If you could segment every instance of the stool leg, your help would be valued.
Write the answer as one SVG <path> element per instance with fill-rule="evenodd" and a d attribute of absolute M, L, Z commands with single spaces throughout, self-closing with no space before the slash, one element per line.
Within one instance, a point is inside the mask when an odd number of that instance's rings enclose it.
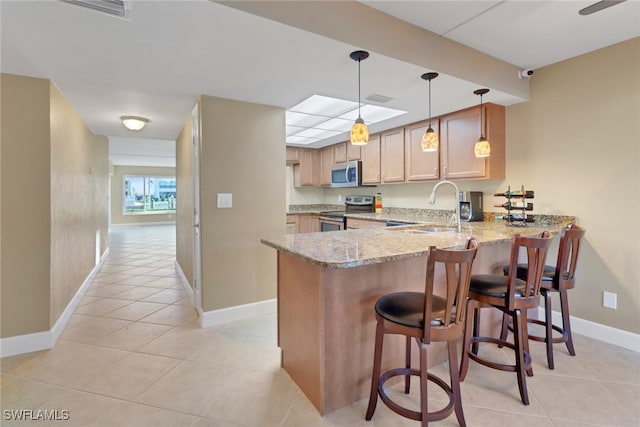
<path fill-rule="evenodd" d="M 507 340 L 508 329 L 510 316 L 507 313 L 503 313 L 502 325 L 501 330 L 500 336 L 500 340 L 505 341 Z M 499 349 L 500 348 L 504 347 L 502 345 L 498 345 Z"/>
<path fill-rule="evenodd" d="M 406 339 L 405 358 L 405 367 L 409 370 L 407 371 L 410 372 L 411 364 L 411 337 L 407 335 Z M 405 377 L 405 394 L 409 394 L 410 390 L 410 385 L 411 375 L 408 373 Z"/>
<path fill-rule="evenodd" d="M 421 341 L 419 342 L 420 356 L 420 395 L 421 417 L 421 427 L 428 427 L 428 387 L 427 364 L 427 351 L 428 345 Z"/>
<path fill-rule="evenodd" d="M 569 311 L 568 304 L 568 295 L 566 289 L 562 288 L 559 293 L 563 325 L 563 330 L 566 337 L 566 345 L 569 352 L 571 356 L 575 356 L 575 351 L 572 339 Z"/>
<path fill-rule="evenodd" d="M 553 332 L 552 315 L 551 298 L 549 293 L 546 289 L 542 289 L 541 292 L 544 298 L 545 306 L 545 337 L 546 349 L 548 365 L 549 369 L 554 370 L 553 342 Z"/>
<path fill-rule="evenodd" d="M 474 311 L 473 324 L 473 337 L 479 337 L 480 335 L 479 331 L 480 323 L 480 305 L 477 305 Z M 473 341 L 472 348 L 472 353 L 477 354 L 479 350 L 479 342 L 477 341 Z"/>
<path fill-rule="evenodd" d="M 378 391 L 380 379 L 382 349 L 383 345 L 384 327 L 379 320 L 376 327 L 376 333 L 373 368 L 371 383 L 371 389 L 368 407 L 366 414 L 366 421 L 371 420 L 376 408 L 378 397 Z"/>
<path fill-rule="evenodd" d="M 524 367 L 525 363 L 523 337 L 523 328 L 527 328 L 526 320 L 522 320 L 521 310 L 514 310 L 513 315 L 514 341 L 515 348 L 516 370 L 520 394 L 523 404 L 529 405 L 529 401 L 526 386 L 526 377 Z"/>
<path fill-rule="evenodd" d="M 528 354 L 530 355 L 529 339 L 528 334 L 527 310 L 520 310 L 521 319 L 522 325 L 521 338 L 522 342 L 522 346 L 524 351 L 523 355 Z M 527 368 L 525 365 L 526 371 L 527 376 L 533 376 L 532 362 Z M 526 360 L 526 358 L 522 360 Z"/>
<path fill-rule="evenodd" d="M 473 336 L 472 335 L 472 330 L 473 326 L 472 324 L 474 311 L 476 307 L 476 303 L 472 300 L 467 300 L 467 306 L 465 316 L 465 323 L 461 362 L 460 369 L 460 381 L 463 381 L 466 376 L 468 370 L 469 362 L 469 353 Z"/>
<path fill-rule="evenodd" d="M 452 393 L 453 391 L 454 407 L 457 419 L 460 427 L 466 427 L 462 406 L 459 374 L 458 370 L 457 353 L 457 349 L 456 342 L 452 340 L 448 340 L 448 351 L 450 374 Z"/>

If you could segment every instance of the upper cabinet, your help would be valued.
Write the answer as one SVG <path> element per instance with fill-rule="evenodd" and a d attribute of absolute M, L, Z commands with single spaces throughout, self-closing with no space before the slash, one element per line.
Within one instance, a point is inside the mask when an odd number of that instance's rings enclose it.
<path fill-rule="evenodd" d="M 334 145 L 334 163 L 347 162 L 345 161 L 361 160 L 361 150 L 360 146 L 356 146 L 347 141 L 348 142 L 339 143 Z"/>
<path fill-rule="evenodd" d="M 439 165 L 439 151 L 429 152 L 422 151 L 422 139 L 429 126 L 429 120 L 423 122 L 415 123 L 404 128 L 405 136 L 405 167 L 406 181 L 415 181 L 436 180 L 440 178 Z M 440 134 L 439 127 L 439 119 L 431 119 L 431 127 L 436 133 Z"/>
<path fill-rule="evenodd" d="M 381 181 L 385 183 L 398 182 L 403 182 L 405 179 L 405 158 L 404 135 L 404 128 L 398 128 L 383 132 L 380 135 L 381 141 L 380 153 L 381 171 Z"/>
<path fill-rule="evenodd" d="M 370 139 L 366 145 L 360 146 L 362 165 L 362 180 L 363 184 L 377 184 L 381 182 L 381 157 L 380 134 L 370 135 Z"/>
<path fill-rule="evenodd" d="M 475 143 L 480 136 L 480 106 L 474 107 L 440 117 L 440 159 L 441 177 L 445 179 L 468 179 L 472 178 L 501 179 L 505 178 L 505 110 L 503 106 L 492 104 L 484 104 L 483 109 L 483 133 L 491 145 L 491 155 L 487 158 L 476 158 L 474 152 Z"/>
<path fill-rule="evenodd" d="M 316 186 L 320 185 L 320 155 L 317 149 L 299 149 L 300 162 L 294 165 L 294 184 L 296 187 L 305 186 Z"/>
<path fill-rule="evenodd" d="M 291 165 L 300 163 L 300 149 L 296 147 L 286 147 L 286 165 Z"/>
<path fill-rule="evenodd" d="M 331 170 L 334 163 L 334 146 L 329 146 L 320 150 L 320 185 L 325 186 L 331 186 Z"/>

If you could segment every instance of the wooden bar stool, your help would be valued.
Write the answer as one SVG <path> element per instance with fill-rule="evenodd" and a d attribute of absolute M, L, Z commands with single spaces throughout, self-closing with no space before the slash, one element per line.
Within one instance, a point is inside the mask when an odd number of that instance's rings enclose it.
<path fill-rule="evenodd" d="M 546 343 L 547 360 L 549 369 L 554 369 L 553 343 L 565 343 L 570 355 L 575 357 L 575 352 L 572 339 L 568 303 L 567 290 L 575 287 L 575 275 L 581 243 L 586 231 L 582 228 L 575 224 L 569 224 L 562 232 L 559 245 L 556 266 L 545 265 L 541 286 L 541 294 L 544 298 L 545 310 L 545 320 L 528 319 L 528 323 L 534 323 L 545 327 L 545 336 L 529 335 L 529 339 Z M 558 292 L 562 319 L 562 327 L 553 324 L 550 292 Z M 528 270 L 527 265 L 517 264 L 517 277 L 525 280 Z M 505 314 L 500 338 L 505 339 L 507 334 L 508 318 Z M 505 275 L 509 275 L 510 267 L 506 265 L 503 269 Z M 553 338 L 553 330 L 559 332 L 561 336 Z M 513 330 L 512 325 L 508 328 Z"/>
<path fill-rule="evenodd" d="M 461 400 L 456 343 L 463 336 L 464 318 L 465 313 L 464 306 L 467 296 L 472 265 L 478 245 L 474 238 L 469 238 L 465 250 L 444 250 L 430 247 L 428 258 L 425 292 L 401 292 L 385 295 L 378 299 L 375 306 L 377 325 L 370 398 L 365 420 L 371 420 L 375 411 L 378 396 L 393 411 L 405 417 L 422 422 L 423 427 L 430 421 L 435 421 L 447 418 L 454 410 L 460 426 L 465 426 Z M 409 393 L 410 375 L 420 376 L 420 412 L 414 411 L 399 405 L 388 396 L 383 388 L 385 381 L 395 376 L 405 376 L 405 393 Z M 380 375 L 383 344 L 384 334 L 401 334 L 406 336 L 406 367 L 392 369 Z M 438 377 L 427 373 L 427 347 L 433 341 L 446 341 L 448 345 L 448 355 L 450 374 L 450 385 Z M 446 407 L 434 412 L 428 412 L 427 395 L 427 380 L 431 381 L 443 389 L 449 396 L 449 402 Z M 444 295 L 434 295 L 434 276 L 436 263 L 442 263 L 445 272 Z M 411 345 L 412 337 L 417 342 L 420 354 L 420 369 L 411 369 Z"/>
<path fill-rule="evenodd" d="M 525 374 L 532 376 L 531 361 L 529 354 L 527 326 L 527 310 L 539 306 L 540 287 L 546 256 L 552 239 L 548 231 L 543 231 L 540 237 L 522 237 L 518 235 L 513 237 L 509 264 L 511 273 L 507 276 L 486 274 L 474 275 L 471 278 L 466 314 L 466 322 L 459 379 L 463 381 L 467 373 L 470 359 L 491 368 L 511 372 L 516 372 L 521 399 L 525 406 L 529 404 L 528 394 L 526 389 Z M 479 336 L 480 308 L 492 307 L 501 311 L 513 321 L 514 343 L 507 342 L 504 337 L 499 338 Z M 510 365 L 496 362 L 482 358 L 478 354 L 480 342 L 497 344 L 513 349 L 515 353 L 515 365 Z M 522 247 L 526 253 L 528 272 L 526 279 L 518 279 L 516 275 L 519 253 Z"/>

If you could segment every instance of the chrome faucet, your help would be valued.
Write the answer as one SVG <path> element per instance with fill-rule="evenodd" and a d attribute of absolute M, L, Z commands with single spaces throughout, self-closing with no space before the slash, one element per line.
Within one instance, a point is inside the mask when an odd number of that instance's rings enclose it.
<path fill-rule="evenodd" d="M 436 193 L 439 187 L 444 184 L 448 184 L 452 186 L 455 190 L 454 203 L 455 201 L 455 208 L 454 219 L 457 223 L 457 232 L 461 234 L 461 225 L 459 207 L 460 209 L 459 194 L 459 190 L 456 184 L 450 181 L 445 180 L 437 183 L 433 189 L 428 199 L 428 204 L 434 204 L 436 200 Z"/>

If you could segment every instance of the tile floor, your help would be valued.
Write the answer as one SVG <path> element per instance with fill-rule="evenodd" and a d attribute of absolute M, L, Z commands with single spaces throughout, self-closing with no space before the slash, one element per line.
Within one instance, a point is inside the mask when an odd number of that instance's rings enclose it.
<path fill-rule="evenodd" d="M 195 313 L 174 270 L 175 227 L 171 226 L 115 228 L 110 235 L 110 255 L 83 298 L 54 349 L 1 359 L 0 387 L 2 414 L 1 425 L 74 426 L 301 426 L 406 426 L 419 424 L 397 416 L 380 403 L 372 421 L 365 422 L 366 399 L 321 417 L 285 372 L 279 368 L 275 314 L 204 329 L 199 328 Z M 514 374 L 494 371 L 473 363 L 462 388 L 465 417 L 469 426 L 640 426 L 640 354 L 580 336 L 575 336 L 577 357 L 570 357 L 564 348 L 556 346 L 556 370 L 547 370 L 543 343 L 532 343 L 535 376 L 527 380 L 532 404 L 525 406 L 520 403 Z M 68 421 L 10 421 L 6 419 L 6 409 L 67 410 L 70 417 Z M 454 415 L 435 425 L 456 426 Z M 398 399 L 416 401 L 417 395 L 398 395 Z M 443 402 L 433 392 L 432 409 Z M 432 370 L 446 377 L 444 365 Z M 502 350 L 494 348 L 495 357 L 506 357 Z"/>

